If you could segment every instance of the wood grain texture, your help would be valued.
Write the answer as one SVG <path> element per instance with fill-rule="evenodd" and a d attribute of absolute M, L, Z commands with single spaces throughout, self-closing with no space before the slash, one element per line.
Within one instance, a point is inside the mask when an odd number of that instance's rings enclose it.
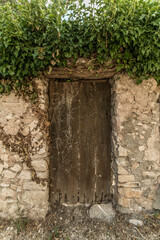
<path fill-rule="evenodd" d="M 80 122 L 79 126 L 80 130 L 80 174 L 79 179 L 80 177 L 79 186 L 79 201 L 83 203 L 86 203 L 93 202 L 94 196 L 95 190 L 94 192 L 95 178 L 95 164 L 94 160 L 95 138 L 95 133 L 94 135 L 95 127 L 95 114 L 96 116 L 95 107 L 94 97 L 95 93 L 94 84 L 92 83 L 87 83 L 87 86 L 85 83 L 81 83 L 80 100 L 81 98 L 80 113 Z"/>
<path fill-rule="evenodd" d="M 51 133 L 51 165 L 52 187 L 53 191 L 51 194 L 53 201 L 68 202 L 77 202 L 78 182 L 77 156 L 79 151 L 78 147 L 79 147 L 77 136 L 77 119 L 78 103 L 79 101 L 77 91 L 78 91 L 77 86 L 74 85 L 55 82 L 55 83 L 51 82 L 50 89 L 50 107 Z"/>
<path fill-rule="evenodd" d="M 63 67 L 54 67 L 52 71 L 50 73 L 46 73 L 45 76 L 50 79 L 77 79 L 98 80 L 110 78 L 114 76 L 117 72 L 115 68 L 107 69 L 103 69 L 90 71 L 85 69 L 81 70 L 75 69 L 71 69 Z"/>
<path fill-rule="evenodd" d="M 73 82 L 69 83 L 65 82 L 56 82 L 50 81 L 49 93 L 50 97 L 49 117 L 51 122 L 50 129 L 51 142 L 50 147 L 50 177 L 51 181 L 50 190 L 50 196 L 51 202 L 65 202 L 74 203 L 79 202 L 84 203 L 101 202 L 106 201 L 107 196 L 109 195 L 111 170 L 110 163 L 110 133 L 111 129 L 110 122 L 110 89 L 107 81 L 103 82 Z"/>

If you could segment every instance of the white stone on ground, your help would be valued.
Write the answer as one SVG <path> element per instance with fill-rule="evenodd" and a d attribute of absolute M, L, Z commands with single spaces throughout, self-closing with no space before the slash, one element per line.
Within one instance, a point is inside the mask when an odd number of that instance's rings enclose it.
<path fill-rule="evenodd" d="M 109 221 L 111 221 L 115 216 L 116 215 L 111 203 L 107 204 L 96 204 L 91 207 L 89 212 L 90 216 L 90 218 L 95 218 L 104 220 Z"/>
<path fill-rule="evenodd" d="M 129 219 L 129 223 L 134 225 L 137 226 L 143 226 L 143 221 L 135 219 Z"/>

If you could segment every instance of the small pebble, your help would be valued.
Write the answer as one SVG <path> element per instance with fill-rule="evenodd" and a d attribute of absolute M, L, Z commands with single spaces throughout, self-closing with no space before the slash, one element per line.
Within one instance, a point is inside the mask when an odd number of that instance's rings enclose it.
<path fill-rule="evenodd" d="M 137 226 L 143 226 L 143 221 L 135 219 L 129 219 L 129 223 L 134 225 Z"/>

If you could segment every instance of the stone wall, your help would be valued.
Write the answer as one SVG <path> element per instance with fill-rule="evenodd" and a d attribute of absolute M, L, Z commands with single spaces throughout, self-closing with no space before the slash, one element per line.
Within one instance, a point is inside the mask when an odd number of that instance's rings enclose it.
<path fill-rule="evenodd" d="M 160 181 L 160 131 L 159 133 L 160 125 L 160 87 L 157 87 L 157 84 L 155 80 L 151 79 L 143 81 L 142 84 L 138 85 L 126 75 L 120 75 L 115 77 L 115 81 L 112 88 L 112 155 L 113 163 L 112 161 L 113 179 L 113 189 L 114 200 L 118 202 L 119 209 L 123 211 L 135 212 L 152 209 L 153 207 L 160 208 L 160 200 L 158 200 Z"/>
<path fill-rule="evenodd" d="M 144 210 L 149 210 L 154 207 L 160 209 L 160 135 L 159 131 L 160 127 L 160 87 L 157 87 L 156 81 L 152 79 L 146 80 L 140 85 L 136 85 L 134 81 L 124 74 L 115 77 L 112 83 L 112 168 L 113 181 L 112 190 L 114 202 L 121 211 L 136 212 Z M 48 153 L 48 136 L 44 128 L 50 124 L 47 122 L 48 102 L 48 82 L 44 79 L 36 79 L 36 83 L 38 87 L 39 101 L 35 106 L 21 97 L 16 97 L 13 93 L 7 96 L 0 97 L 0 217 L 11 218 L 18 216 L 22 210 L 27 217 L 36 218 L 44 218 L 49 208 L 49 189 L 48 182 L 49 178 L 48 171 L 49 162 Z"/>
<path fill-rule="evenodd" d="M 47 138 L 42 129 L 42 124 L 39 113 L 43 115 L 42 113 L 46 114 L 46 110 L 48 106 L 47 99 L 47 83 L 44 79 L 40 80 L 36 79 L 39 95 L 39 100 L 37 108 L 33 108 L 31 103 L 27 102 L 21 97 L 17 97 L 13 93 L 7 96 L 2 96 L 0 99 L 0 217 L 11 218 L 15 217 L 22 213 L 32 218 L 44 218 L 48 210 L 48 187 L 47 183 L 48 179 L 48 155 Z"/>

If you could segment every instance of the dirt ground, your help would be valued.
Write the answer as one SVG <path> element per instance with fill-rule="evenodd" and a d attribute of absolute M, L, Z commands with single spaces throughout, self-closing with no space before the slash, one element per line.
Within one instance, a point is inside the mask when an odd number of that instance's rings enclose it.
<path fill-rule="evenodd" d="M 122 214 L 116 211 L 116 218 L 109 223 L 108 222 L 96 219 L 89 219 L 89 207 L 84 206 L 72 207 L 59 206 L 53 205 L 52 209 L 44 221 L 37 222 L 26 219 L 22 216 L 18 219 L 9 221 L 0 220 L 0 240 L 34 240 L 32 239 L 41 240 L 138 240 L 160 240 L 160 212 L 145 213 L 141 213 L 139 216 L 135 216 L 127 214 Z M 143 221 L 143 227 L 138 227 L 133 225 L 128 222 L 133 217 L 136 219 Z"/>

